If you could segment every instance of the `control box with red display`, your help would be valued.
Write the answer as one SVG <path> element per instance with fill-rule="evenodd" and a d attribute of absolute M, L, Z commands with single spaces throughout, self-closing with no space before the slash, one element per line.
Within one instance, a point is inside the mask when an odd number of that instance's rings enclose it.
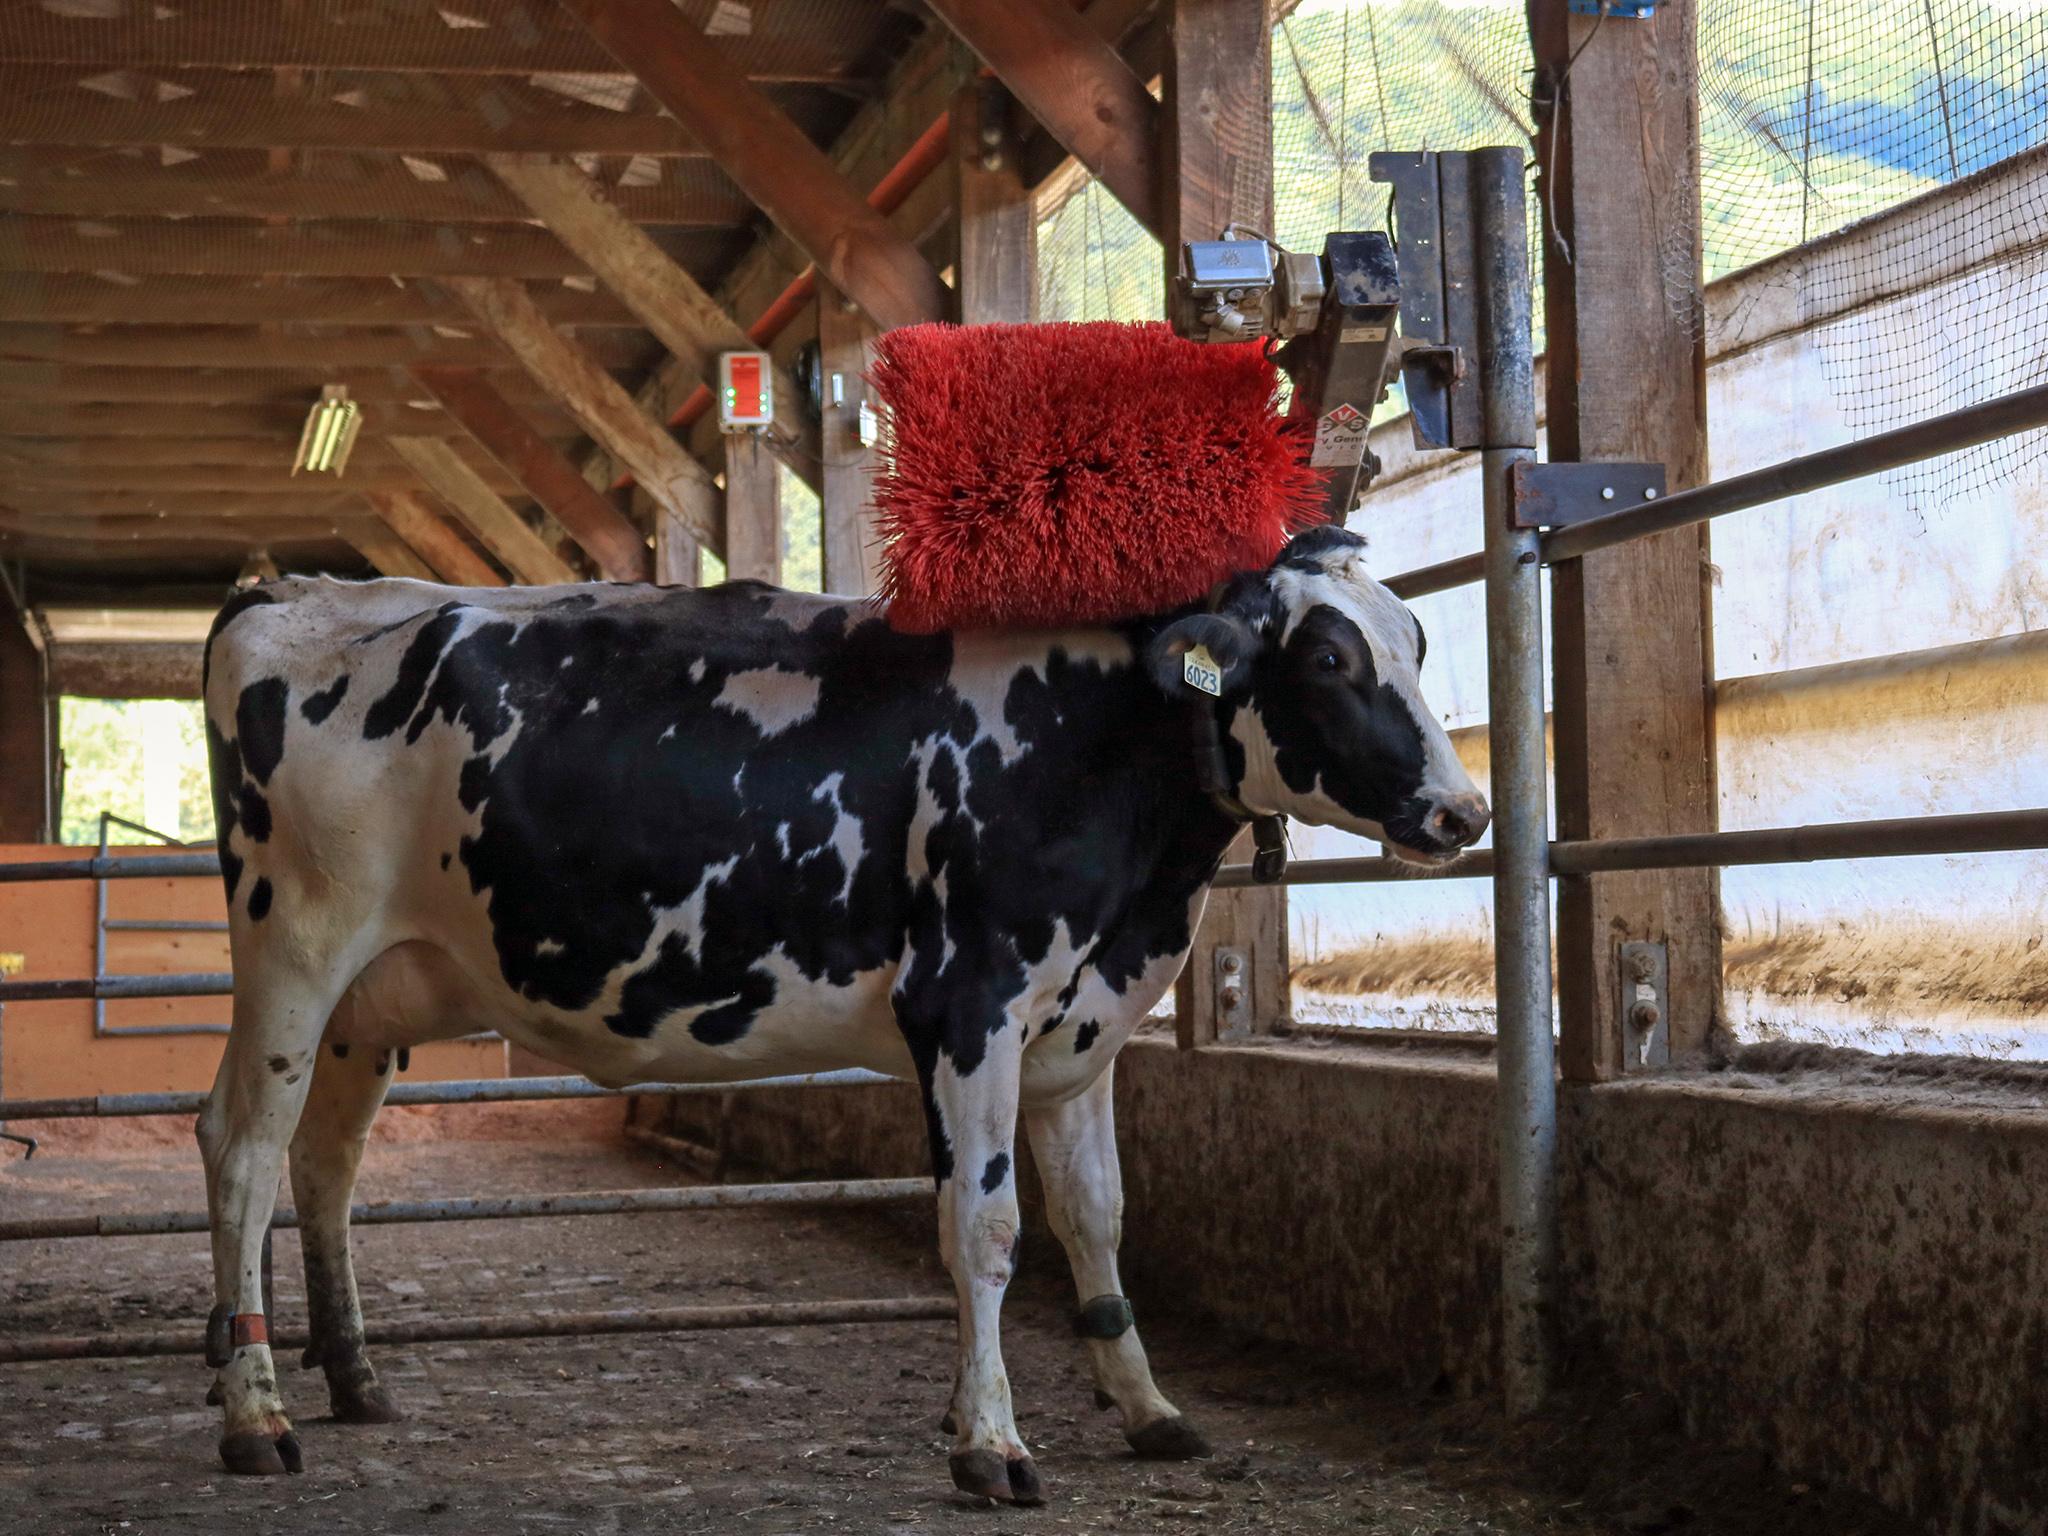
<path fill-rule="evenodd" d="M 719 425 L 724 432 L 746 432 L 769 425 L 774 419 L 773 385 L 769 353 L 760 351 L 734 351 L 720 354 L 718 399 Z"/>

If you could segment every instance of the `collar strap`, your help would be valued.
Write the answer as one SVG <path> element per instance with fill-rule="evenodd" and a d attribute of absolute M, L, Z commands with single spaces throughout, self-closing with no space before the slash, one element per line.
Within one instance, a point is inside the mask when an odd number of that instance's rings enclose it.
<path fill-rule="evenodd" d="M 1258 813 L 1244 804 L 1235 794 L 1223 749 L 1222 734 L 1213 705 L 1204 699 L 1193 707 L 1193 728 L 1198 785 L 1225 815 L 1252 828 L 1255 845 L 1252 873 L 1255 884 L 1274 885 L 1284 878 L 1287 862 L 1284 815 Z"/>

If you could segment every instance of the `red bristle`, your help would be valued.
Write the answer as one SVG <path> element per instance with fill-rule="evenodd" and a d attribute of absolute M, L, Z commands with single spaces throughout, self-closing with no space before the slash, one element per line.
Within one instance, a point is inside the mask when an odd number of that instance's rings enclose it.
<path fill-rule="evenodd" d="M 1319 518 L 1323 476 L 1306 464 L 1305 425 L 1283 421 L 1274 410 L 1278 373 L 1256 345 L 1203 345 L 1180 340 L 1164 324 L 1064 323 L 1043 325 L 915 326 L 883 334 L 871 378 L 890 413 L 894 449 L 876 483 L 877 520 L 886 542 L 884 587 L 891 625 L 904 631 L 1097 623 L 1170 609 L 1201 597 L 1232 573 L 1269 564 L 1288 537 Z"/>

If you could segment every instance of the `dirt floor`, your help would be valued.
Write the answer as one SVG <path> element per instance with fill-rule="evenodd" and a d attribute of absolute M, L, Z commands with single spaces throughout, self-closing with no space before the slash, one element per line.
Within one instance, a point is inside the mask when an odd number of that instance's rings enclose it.
<path fill-rule="evenodd" d="M 201 1403 L 210 1375 L 196 1357 L 0 1366 L 0 1536 L 213 1536 L 292 1530 L 344 1533 L 852 1532 L 1264 1531 L 1288 1533 L 1773 1532 L 1878 1536 L 1902 1529 L 1869 1509 L 1777 1478 L 1758 1458 L 1697 1456 L 1653 1405 L 1617 1400 L 1508 1435 L 1484 1404 L 1359 1390 L 1319 1363 L 1173 1323 L 1170 1298 L 1136 1298 L 1160 1383 L 1219 1448 L 1210 1462 L 1161 1466 L 1132 1460 L 1111 1419 L 1094 1412 L 1059 1256 L 1030 1251 L 1006 1312 L 1005 1347 L 1019 1419 L 1049 1493 L 1043 1509 L 995 1508 L 952 1491 L 938 1422 L 951 1387 L 952 1326 L 926 1323 L 392 1348 L 373 1353 L 410 1419 L 377 1429 L 329 1424 L 320 1374 L 279 1363 L 308 1464 L 303 1477 L 257 1481 L 224 1475 L 214 1454 L 218 1414 Z M 368 1228 L 357 1235 L 358 1272 L 370 1318 L 946 1293 L 925 1209 L 895 1213 L 752 1211 Z M 367 1197 L 636 1187 L 683 1181 L 677 1168 L 613 1140 L 616 1106 L 421 1113 L 372 1146 L 361 1193 Z M 0 1259 L 0 1333 L 201 1325 L 211 1300 L 204 1240 L 193 1236 L 11 1244 Z M 204 1199 L 187 1128 L 136 1124 L 60 1132 L 31 1164 L 0 1148 L 0 1214 L 197 1207 Z M 295 1237 L 278 1235 L 278 1310 L 287 1325 L 303 1318 Z"/>

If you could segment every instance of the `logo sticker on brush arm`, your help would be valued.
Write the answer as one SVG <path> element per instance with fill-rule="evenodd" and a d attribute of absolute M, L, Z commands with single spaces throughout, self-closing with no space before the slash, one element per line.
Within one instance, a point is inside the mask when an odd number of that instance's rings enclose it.
<path fill-rule="evenodd" d="M 1183 677 L 1188 686 L 1215 697 L 1221 696 L 1220 668 L 1204 646 L 1195 645 L 1183 654 Z"/>
<path fill-rule="evenodd" d="M 1347 403 L 1339 405 L 1319 418 L 1310 463 L 1317 467 L 1346 467 L 1360 463 L 1366 443 L 1370 424 L 1367 415 Z"/>

